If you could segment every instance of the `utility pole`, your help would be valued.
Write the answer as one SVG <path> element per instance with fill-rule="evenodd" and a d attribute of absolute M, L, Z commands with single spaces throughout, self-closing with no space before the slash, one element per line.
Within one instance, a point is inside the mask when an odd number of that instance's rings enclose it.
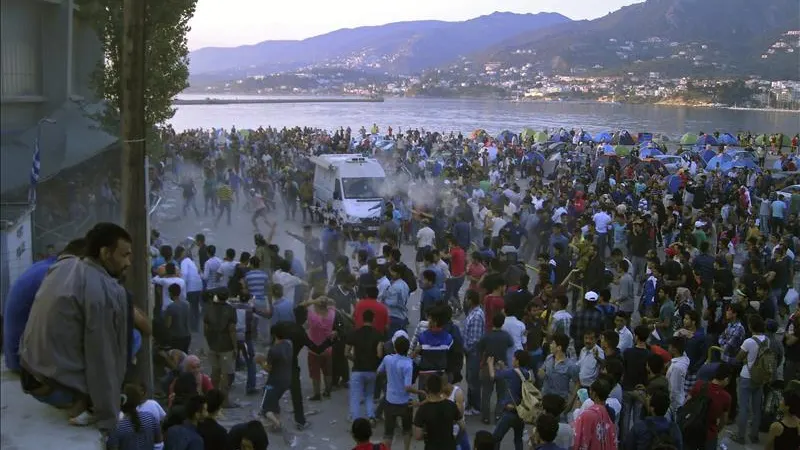
<path fill-rule="evenodd" d="M 134 304 L 152 320 L 151 283 L 148 258 L 149 252 L 149 202 L 148 195 L 145 139 L 147 132 L 144 98 L 145 90 L 145 30 L 146 0 L 124 0 L 123 5 L 124 35 L 122 57 L 122 101 L 121 112 L 123 155 L 122 174 L 124 221 L 126 228 L 133 238 L 133 259 L 128 278 L 128 287 L 133 294 Z M 141 349 L 137 356 L 137 373 L 139 380 L 147 386 L 148 393 L 152 394 L 153 384 L 152 340 L 143 336 Z"/>

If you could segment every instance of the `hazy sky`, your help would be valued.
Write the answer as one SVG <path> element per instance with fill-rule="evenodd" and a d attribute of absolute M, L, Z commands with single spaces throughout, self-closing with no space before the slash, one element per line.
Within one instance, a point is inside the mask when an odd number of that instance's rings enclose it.
<path fill-rule="evenodd" d="M 263 0 L 198 0 L 195 17 L 191 21 L 192 30 L 189 35 L 189 46 L 192 50 L 208 46 L 234 46 L 258 43 L 265 40 L 288 39 L 302 39 L 339 29 L 411 20 L 433 20 L 460 21 L 491 13 L 495 11 L 507 11 L 521 13 L 557 12 L 576 20 L 597 18 L 628 4 L 636 3 L 643 0 L 401 0 L 291 0 L 285 1 Z"/>

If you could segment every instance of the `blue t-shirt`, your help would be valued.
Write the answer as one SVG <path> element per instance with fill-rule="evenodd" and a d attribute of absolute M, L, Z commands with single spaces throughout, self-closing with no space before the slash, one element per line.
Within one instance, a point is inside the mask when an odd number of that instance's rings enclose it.
<path fill-rule="evenodd" d="M 513 368 L 501 369 L 495 373 L 495 378 L 498 380 L 502 379 L 505 380 L 507 388 L 502 400 L 501 405 L 513 404 L 516 405 L 520 403 L 522 394 L 522 381 L 519 376 Z M 526 380 L 530 379 L 530 372 L 524 369 L 520 369 Z"/>
<path fill-rule="evenodd" d="M 431 308 L 442 301 L 442 293 L 440 289 L 434 286 L 429 288 L 422 291 L 421 303 L 420 308 L 420 313 L 422 320 L 424 320 Z"/>
<path fill-rule="evenodd" d="M 57 258 L 49 258 L 35 263 L 19 276 L 12 286 L 6 298 L 3 319 L 3 349 L 6 365 L 10 369 L 16 371 L 20 370 L 19 346 L 36 294 L 44 279 L 49 269 L 55 262 Z"/>
<path fill-rule="evenodd" d="M 293 302 L 285 298 L 282 298 L 277 300 L 273 301 L 272 310 L 271 324 L 276 324 L 280 322 L 295 322 L 294 310 L 294 306 Z"/>
<path fill-rule="evenodd" d="M 396 354 L 390 354 L 385 357 L 378 368 L 378 372 L 386 372 L 387 376 L 387 381 L 386 398 L 387 402 L 396 405 L 406 405 L 411 399 L 411 395 L 406 390 L 406 386 L 412 386 L 413 366 L 413 361 L 407 356 Z"/>
<path fill-rule="evenodd" d="M 453 337 L 446 331 L 442 329 L 428 329 L 420 334 L 419 341 L 419 345 L 421 349 L 419 367 L 419 371 L 443 371 L 447 369 L 447 356 L 453 344 Z"/>

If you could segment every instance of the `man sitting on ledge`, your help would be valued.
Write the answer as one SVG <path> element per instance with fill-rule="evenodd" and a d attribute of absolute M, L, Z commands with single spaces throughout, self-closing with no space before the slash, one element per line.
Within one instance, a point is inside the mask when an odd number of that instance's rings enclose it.
<path fill-rule="evenodd" d="M 114 430 L 120 409 L 120 395 L 127 367 L 130 341 L 129 309 L 126 291 L 118 281 L 131 263 L 132 241 L 128 231 L 113 223 L 98 223 L 86 234 L 86 258 L 62 259 L 53 265 L 38 291 L 21 343 L 21 378 L 23 390 L 42 402 L 69 411 L 72 424 L 85 425 L 95 421 L 102 431 Z M 90 405 L 94 414 L 88 413 Z"/>

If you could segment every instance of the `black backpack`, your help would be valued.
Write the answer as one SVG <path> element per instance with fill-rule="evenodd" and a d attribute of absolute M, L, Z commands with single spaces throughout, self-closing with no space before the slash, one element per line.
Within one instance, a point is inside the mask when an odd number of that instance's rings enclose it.
<path fill-rule="evenodd" d="M 679 408 L 676 417 L 676 422 L 680 428 L 685 441 L 690 442 L 700 438 L 700 442 L 704 442 L 708 429 L 708 415 L 711 404 L 711 400 L 708 395 L 709 385 L 706 381 L 699 395 L 693 396 L 683 406 Z"/>
<path fill-rule="evenodd" d="M 404 266 L 404 272 L 402 278 L 406 283 L 409 289 L 409 293 L 415 292 L 418 288 L 416 277 L 413 272 L 408 266 Z"/>
<path fill-rule="evenodd" d="M 671 422 L 666 430 L 657 430 L 650 420 L 645 419 L 646 426 L 652 438 L 648 450 L 677 450 L 678 447 L 672 436 L 672 427 L 677 426 Z"/>

